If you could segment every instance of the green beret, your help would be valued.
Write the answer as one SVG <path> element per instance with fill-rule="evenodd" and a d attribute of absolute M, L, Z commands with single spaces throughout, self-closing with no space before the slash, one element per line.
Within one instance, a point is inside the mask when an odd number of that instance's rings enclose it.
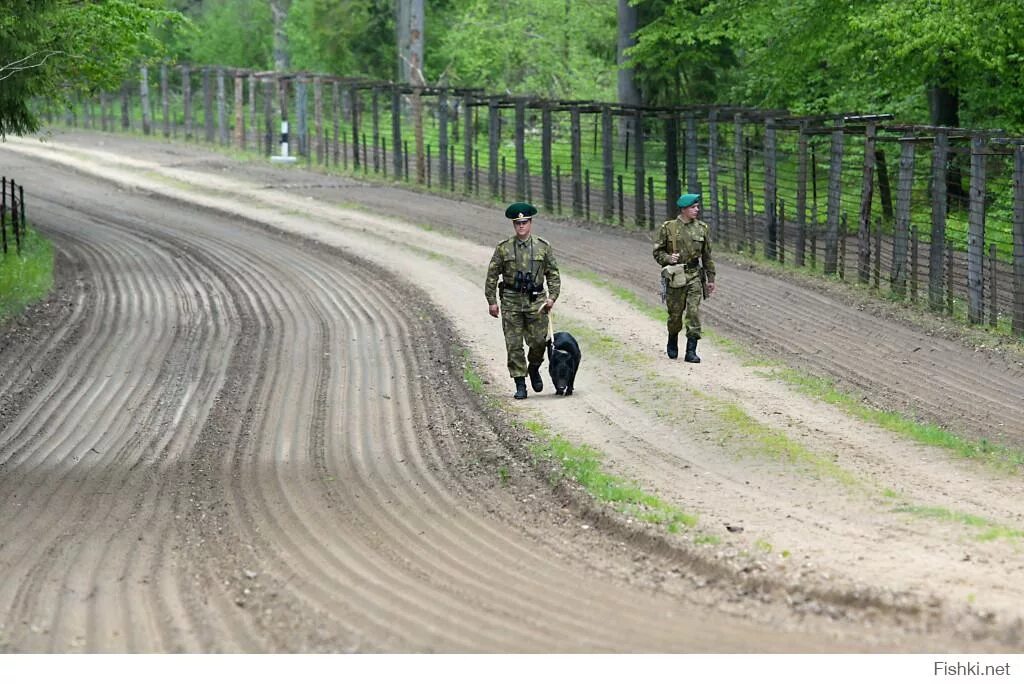
<path fill-rule="evenodd" d="M 700 201 L 700 195 L 691 193 L 689 194 L 684 194 L 679 197 L 677 201 L 677 206 L 680 208 L 687 208 Z"/>
<path fill-rule="evenodd" d="M 538 210 L 531 204 L 524 202 L 518 202 L 512 204 L 506 209 L 505 214 L 507 218 L 514 220 L 529 218 L 538 213 Z"/>

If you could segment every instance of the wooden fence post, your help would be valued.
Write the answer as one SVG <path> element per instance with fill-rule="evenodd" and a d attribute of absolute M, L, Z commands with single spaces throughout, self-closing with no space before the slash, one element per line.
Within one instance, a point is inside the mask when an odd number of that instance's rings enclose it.
<path fill-rule="evenodd" d="M 711 109 L 708 115 L 708 168 L 710 203 L 712 211 L 709 224 L 713 239 L 718 239 L 721 221 L 719 210 L 718 147 L 717 110 Z M 671 195 L 668 199 L 669 203 L 667 215 L 672 216 L 674 212 L 674 206 Z"/>
<path fill-rule="evenodd" d="M 871 207 L 873 194 L 876 126 L 875 122 L 869 122 L 866 126 L 862 175 L 862 183 L 858 233 L 858 282 L 867 283 L 870 277 L 871 244 L 870 239 Z"/>
<path fill-rule="evenodd" d="M 984 319 L 983 276 L 985 199 L 986 184 L 985 141 L 981 135 L 974 135 L 971 142 L 971 172 L 969 222 L 967 247 L 968 319 L 971 324 L 982 324 Z"/>
<path fill-rule="evenodd" d="M 206 141 L 211 143 L 215 141 L 215 136 L 213 110 L 213 90 L 210 83 L 210 67 L 203 67 L 202 82 L 204 109 L 204 117 L 205 137 Z"/>
<path fill-rule="evenodd" d="M 524 98 L 516 98 L 514 112 L 514 139 L 516 171 L 516 200 L 525 198 L 527 181 L 526 174 L 525 133 L 525 118 L 526 104 Z"/>
<path fill-rule="evenodd" d="M 881 262 L 881 243 L 883 222 L 881 218 L 877 218 L 875 223 L 874 242 L 873 287 L 877 290 L 880 286 Z"/>
<path fill-rule="evenodd" d="M 440 186 L 447 190 L 449 186 L 449 159 L 450 149 L 448 141 L 449 136 L 448 125 L 449 114 L 448 107 L 448 97 L 446 89 L 439 89 L 438 100 L 438 118 L 439 174 Z"/>
<path fill-rule="evenodd" d="M 374 85 L 371 91 L 371 104 L 373 155 L 373 169 L 375 173 L 380 173 L 381 161 L 379 148 L 380 138 L 380 112 L 379 108 L 380 90 L 379 86 Z"/>
<path fill-rule="evenodd" d="M 893 243 L 893 258 L 890 275 L 890 281 L 893 292 L 901 297 L 906 294 L 906 267 L 908 255 L 908 250 L 911 198 L 914 168 L 915 146 L 913 140 L 902 140 L 897 185 L 896 219 Z"/>
<path fill-rule="evenodd" d="M 729 214 L 729 193 L 727 185 L 722 185 L 721 190 L 721 212 L 720 210 L 721 219 L 718 224 L 719 226 L 719 231 L 715 238 L 721 242 L 724 249 L 729 249 L 730 245 L 730 238 L 732 231 L 731 227 L 735 225 L 735 220 L 730 221 L 726 218 Z"/>
<path fill-rule="evenodd" d="M 122 130 L 128 131 L 131 127 L 130 110 L 130 89 L 129 85 L 126 81 L 122 86 L 121 95 L 121 120 Z"/>
<path fill-rule="evenodd" d="M 543 205 L 546 211 L 553 211 L 554 207 L 552 164 L 552 142 L 553 138 L 552 129 L 553 124 L 551 106 L 548 101 L 543 101 L 541 113 L 542 123 L 541 153 L 542 193 Z"/>
<path fill-rule="evenodd" d="M 152 132 L 152 115 L 149 88 L 148 67 L 144 65 L 140 69 L 140 74 L 139 91 L 142 114 L 142 125 L 144 135 L 149 136 Z"/>
<path fill-rule="evenodd" d="M 698 139 L 695 113 L 687 113 L 686 120 L 686 145 L 685 145 L 687 181 L 687 191 L 693 193 L 701 193 L 701 186 L 698 173 Z M 641 135 L 642 131 L 638 129 L 637 134 Z"/>
<path fill-rule="evenodd" d="M 391 97 L 391 113 L 392 135 L 391 143 L 393 160 L 393 174 L 395 179 L 401 179 L 403 174 L 403 154 L 401 124 L 401 98 L 400 87 L 396 84 L 392 86 Z M 470 136 L 467 135 L 467 142 Z"/>
<path fill-rule="evenodd" d="M 168 70 L 167 63 L 161 63 L 160 70 L 161 107 L 163 130 L 164 137 L 168 139 L 171 137 L 171 129 L 169 99 Z"/>
<path fill-rule="evenodd" d="M 470 95 L 468 94 L 464 97 L 463 108 L 463 114 L 464 118 L 463 131 L 464 193 L 468 195 L 472 193 L 474 188 L 474 148 L 473 144 L 476 133 L 473 123 L 473 114 L 474 108 L 470 106 Z"/>
<path fill-rule="evenodd" d="M 225 72 L 223 68 L 218 68 L 216 73 L 217 83 L 217 120 L 218 142 L 221 146 L 227 146 L 229 137 L 228 134 L 228 119 L 226 109 L 227 106 L 225 84 Z"/>
<path fill-rule="evenodd" d="M 1012 327 L 1014 334 L 1024 337 L 1024 145 L 1019 145 L 1015 148 L 1014 161 L 1014 179 L 1013 183 L 1014 193 L 1013 234 L 1013 295 L 1014 307 Z"/>
<path fill-rule="evenodd" d="M 775 260 L 777 253 L 777 201 L 776 132 L 774 118 L 769 117 L 765 119 L 764 156 L 764 205 L 765 227 L 763 238 L 763 254 L 765 258 Z"/>
<path fill-rule="evenodd" d="M 249 72 L 247 79 L 247 102 L 249 123 L 246 141 L 246 147 L 251 142 L 253 150 L 258 153 L 260 148 L 259 139 L 259 126 L 257 114 L 258 80 L 253 72 Z"/>
<path fill-rule="evenodd" d="M 797 150 L 796 224 L 797 232 L 795 246 L 794 264 L 798 267 L 803 267 L 805 263 L 805 257 L 807 226 L 807 185 L 808 155 L 808 136 L 806 130 L 806 122 L 801 122 L 798 133 Z"/>
<path fill-rule="evenodd" d="M 778 201 L 779 206 L 778 213 L 778 259 L 780 264 L 785 264 L 785 204 L 784 200 L 780 199 Z"/>
<path fill-rule="evenodd" d="M 570 108 L 571 120 L 571 174 L 573 215 L 579 217 L 583 215 L 582 186 L 581 126 L 581 114 L 579 106 L 574 104 Z"/>
<path fill-rule="evenodd" d="M 183 121 L 185 129 L 185 140 L 191 140 L 193 136 L 194 116 L 194 111 L 192 103 L 191 86 L 191 71 L 188 65 L 183 65 L 182 70 L 183 112 Z"/>
<path fill-rule="evenodd" d="M 917 225 L 912 223 L 910 227 L 910 254 L 909 285 L 910 299 L 912 303 L 917 303 L 918 284 L 919 234 Z"/>
<path fill-rule="evenodd" d="M 944 131 L 938 131 L 934 140 L 931 173 L 931 198 L 932 208 L 931 243 L 929 249 L 929 306 L 932 311 L 941 311 L 943 307 L 943 273 L 944 263 L 943 256 L 946 238 L 947 192 L 947 167 L 949 152 L 948 136 Z"/>
<path fill-rule="evenodd" d="M 738 251 L 741 251 L 746 239 L 746 213 L 744 204 L 745 198 L 745 163 L 743 125 L 742 113 L 735 113 L 734 118 L 734 144 L 733 148 L 734 156 L 735 221 Z"/>
<path fill-rule="evenodd" d="M 360 157 L 360 121 L 361 107 L 358 87 L 352 85 L 348 90 L 349 97 L 352 137 L 352 150 L 353 170 L 358 171 L 361 169 L 366 160 Z"/>
<path fill-rule="evenodd" d="M 681 195 L 678 152 L 678 115 L 674 112 L 670 112 L 665 120 L 665 183 L 666 191 L 665 196 L 666 216 L 672 216 L 675 212 L 677 198 Z"/>
<path fill-rule="evenodd" d="M 488 127 L 489 147 L 489 167 L 488 171 L 489 189 L 492 197 L 499 197 L 499 177 L 498 173 L 500 137 L 500 111 L 497 97 L 490 97 L 488 103 L 489 123 Z"/>
<path fill-rule="evenodd" d="M 603 215 L 605 220 L 609 222 L 613 220 L 615 211 L 614 196 L 614 170 L 613 125 L 611 107 L 606 104 L 602 106 L 601 117 L 602 141 L 602 167 L 604 196 L 603 201 Z"/>
<path fill-rule="evenodd" d="M 997 328 L 998 316 L 998 300 L 997 295 L 998 291 L 997 272 L 997 249 L 995 243 L 989 243 L 989 326 L 993 329 Z"/>
<path fill-rule="evenodd" d="M 824 271 L 825 275 L 832 275 L 837 272 L 838 250 L 838 239 L 841 205 L 841 180 L 844 138 L 843 133 L 844 120 L 841 116 L 835 120 L 831 140 L 830 162 L 828 192 L 826 245 Z"/>
<path fill-rule="evenodd" d="M 234 144 L 237 149 L 241 150 L 245 150 L 244 89 L 244 83 L 243 76 L 240 72 L 236 71 L 233 76 L 234 84 Z"/>
<path fill-rule="evenodd" d="M 303 76 L 296 76 L 294 80 L 295 86 L 295 98 L 296 120 L 295 133 L 298 154 L 293 156 L 304 156 L 308 164 L 310 157 L 308 109 L 307 79 Z"/>
<path fill-rule="evenodd" d="M 642 109 L 636 108 L 633 113 L 634 124 L 633 128 L 634 148 L 634 185 L 635 225 L 641 227 L 645 224 L 645 206 L 644 202 L 645 188 L 644 121 Z"/>

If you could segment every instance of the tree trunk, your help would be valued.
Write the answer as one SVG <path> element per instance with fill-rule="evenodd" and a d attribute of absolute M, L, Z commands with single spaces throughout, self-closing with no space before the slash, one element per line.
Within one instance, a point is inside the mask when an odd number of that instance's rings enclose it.
<path fill-rule="evenodd" d="M 424 0 L 396 0 L 396 32 L 398 43 L 398 73 L 399 81 L 413 85 L 424 85 L 422 72 L 424 37 Z"/>
<path fill-rule="evenodd" d="M 618 74 L 617 81 L 618 87 L 617 91 L 619 103 L 627 105 L 640 105 L 641 101 L 638 89 L 635 82 L 635 72 L 632 67 L 626 66 L 628 59 L 624 54 L 626 50 L 636 44 L 634 35 L 638 29 L 638 9 L 630 4 L 629 0 L 618 0 L 618 28 L 617 51 Z"/>
<path fill-rule="evenodd" d="M 287 37 L 285 30 L 285 24 L 292 0 L 270 0 L 271 11 L 273 18 L 273 53 L 275 69 L 280 72 L 288 71 L 290 67 L 290 56 Z"/>
<path fill-rule="evenodd" d="M 929 107 L 930 123 L 935 126 L 956 128 L 960 127 L 959 112 L 959 95 L 956 86 L 948 82 L 937 82 L 930 85 L 927 91 Z M 963 186 L 962 160 L 955 152 L 951 151 L 946 172 L 947 206 L 949 211 L 962 210 L 968 206 L 968 195 Z"/>

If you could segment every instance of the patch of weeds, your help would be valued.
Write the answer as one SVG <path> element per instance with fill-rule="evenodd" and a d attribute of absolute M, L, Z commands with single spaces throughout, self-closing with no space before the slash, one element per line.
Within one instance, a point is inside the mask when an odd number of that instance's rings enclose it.
<path fill-rule="evenodd" d="M 479 395 L 484 395 L 484 384 L 480 376 L 472 366 L 468 349 L 462 349 L 463 361 L 463 378 L 470 390 Z"/>
<path fill-rule="evenodd" d="M 617 476 L 609 474 L 602 469 L 603 454 L 590 446 L 574 444 L 557 435 L 551 435 L 545 426 L 534 420 L 526 420 L 523 426 L 536 437 L 530 448 L 534 456 L 558 466 L 558 472 L 552 476 L 555 484 L 563 479 L 570 479 L 580 485 L 597 500 L 614 505 L 621 513 L 639 520 L 658 525 L 664 525 L 669 532 L 676 533 L 683 527 L 694 527 L 697 522 L 696 516 L 686 513 L 654 496 L 643 491 L 640 487 Z"/>
<path fill-rule="evenodd" d="M 848 486 L 860 484 L 855 476 L 836 465 L 831 458 L 814 452 L 787 437 L 784 433 L 764 425 L 747 414 L 738 405 L 726 402 L 694 389 L 688 389 L 688 395 L 694 401 L 686 403 L 689 409 L 701 411 L 700 420 L 707 421 L 712 413 L 719 424 L 714 427 L 720 446 L 737 448 L 742 453 L 753 456 L 767 456 L 778 461 L 806 466 L 820 476 L 827 477 Z M 650 404 L 651 397 L 672 396 L 679 388 L 661 379 L 651 368 L 647 358 L 643 353 L 629 351 L 626 345 L 612 337 L 595 331 L 580 323 L 573 323 L 576 338 L 584 343 L 588 351 L 609 361 L 627 363 L 639 369 L 645 378 L 643 396 L 635 395 L 620 382 L 612 388 L 623 397 L 639 405 L 644 405 L 659 419 L 693 419 L 693 416 L 679 416 L 680 407 L 676 404 Z"/>
<path fill-rule="evenodd" d="M 979 541 L 990 541 L 1003 538 L 1008 539 L 1015 539 L 1024 538 L 1024 531 L 1008 527 L 978 516 L 956 511 L 952 511 L 943 507 L 910 505 L 896 507 L 895 512 L 905 513 L 919 517 L 953 523 L 978 529 L 979 531 L 975 538 Z"/>
<path fill-rule="evenodd" d="M 831 381 L 808 376 L 791 370 L 778 369 L 773 372 L 773 377 L 780 379 L 804 394 L 836 406 L 849 414 L 925 445 L 944 448 L 964 458 L 981 462 L 1005 472 L 1014 472 L 1024 464 L 1024 452 L 999 445 L 983 439 L 976 441 L 957 436 L 933 424 L 917 422 L 895 412 L 876 409 L 866 406 L 856 399 L 837 390 Z"/>
<path fill-rule="evenodd" d="M 22 250 L 18 255 L 13 238 L 8 231 L 8 250 L 6 254 L 0 251 L 0 322 L 19 313 L 29 305 L 42 299 L 47 295 L 53 285 L 53 244 L 28 225 L 22 240 Z"/>
<path fill-rule="evenodd" d="M 504 466 L 500 466 L 498 472 L 499 480 L 501 484 L 507 486 L 510 481 L 510 474 L 508 468 Z"/>
<path fill-rule="evenodd" d="M 716 545 L 721 543 L 721 540 L 719 536 L 711 534 L 700 534 L 695 537 L 694 542 L 695 544 L 704 545 Z"/>
<path fill-rule="evenodd" d="M 762 539 L 756 540 L 754 545 L 756 550 L 766 553 L 771 553 L 773 549 L 773 545 L 769 542 Z"/>

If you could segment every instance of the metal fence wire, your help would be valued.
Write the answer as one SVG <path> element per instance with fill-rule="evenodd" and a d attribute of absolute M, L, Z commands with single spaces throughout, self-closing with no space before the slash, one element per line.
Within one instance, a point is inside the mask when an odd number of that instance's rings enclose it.
<path fill-rule="evenodd" d="M 676 214 L 675 199 L 683 192 L 702 192 L 704 215 L 720 248 L 761 257 L 856 282 L 977 324 L 1006 327 L 1024 337 L 1024 141 L 998 132 L 899 124 L 886 115 L 853 114 L 801 117 L 784 112 L 720 106 L 630 107 L 613 103 L 555 100 L 488 94 L 479 89 L 420 87 L 319 74 L 263 72 L 186 64 L 139 70 L 116 92 L 80 101 L 63 112 L 65 125 L 110 131 L 128 131 L 231 147 L 268 156 L 293 156 L 301 164 L 331 167 L 422 186 L 438 192 L 538 203 L 548 213 L 648 232 Z M 46 105 L 45 118 L 51 123 L 60 117 Z"/>

